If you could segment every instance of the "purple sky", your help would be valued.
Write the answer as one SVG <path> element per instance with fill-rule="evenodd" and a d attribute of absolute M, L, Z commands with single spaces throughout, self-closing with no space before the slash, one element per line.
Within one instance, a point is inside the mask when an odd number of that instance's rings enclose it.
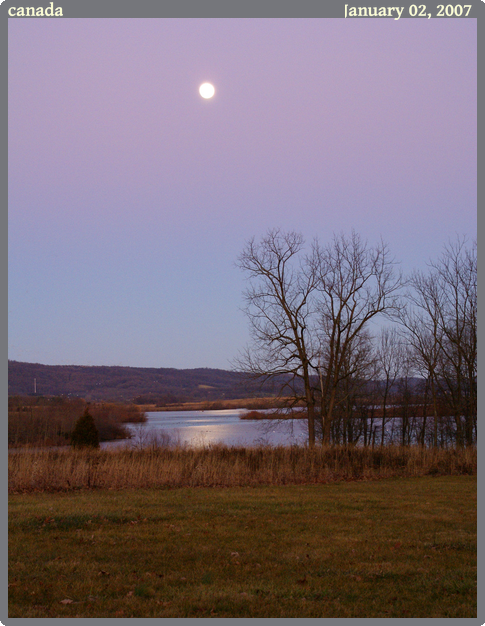
<path fill-rule="evenodd" d="M 476 20 L 208 19 L 10 19 L 9 24 L 9 359 L 50 364 L 116 365 L 156 367 L 230 367 L 230 362 L 248 341 L 247 321 L 241 311 L 244 280 L 234 263 L 246 240 L 273 227 L 299 230 L 309 242 L 316 234 L 323 244 L 336 232 L 356 230 L 372 243 L 382 235 L 405 271 L 424 267 L 456 233 L 476 237 Z M 205 80 L 216 85 L 213 100 L 202 100 L 197 89 Z"/>

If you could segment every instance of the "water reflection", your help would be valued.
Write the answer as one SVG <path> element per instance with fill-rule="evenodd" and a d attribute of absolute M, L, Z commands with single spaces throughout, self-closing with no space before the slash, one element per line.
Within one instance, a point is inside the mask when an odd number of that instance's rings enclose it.
<path fill-rule="evenodd" d="M 102 448 L 124 447 L 142 447 L 149 444 L 155 438 L 192 446 L 203 446 L 215 443 L 221 443 L 229 446 L 280 445 L 304 444 L 307 440 L 307 425 L 305 420 L 264 420 L 256 421 L 240 419 L 240 415 L 247 411 L 243 409 L 230 410 L 153 412 L 147 412 L 147 421 L 143 424 L 128 424 L 127 427 L 133 437 L 129 440 L 101 443 Z"/>

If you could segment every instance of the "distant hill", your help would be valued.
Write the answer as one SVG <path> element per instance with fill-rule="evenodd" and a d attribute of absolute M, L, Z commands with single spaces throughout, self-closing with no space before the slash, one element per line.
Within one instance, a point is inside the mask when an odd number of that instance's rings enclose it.
<path fill-rule="evenodd" d="M 242 373 L 217 369 L 203 368 L 191 369 L 157 368 L 145 368 L 114 366 L 103 366 L 47 365 L 14 361 L 8 361 L 8 382 L 9 396 L 18 395 L 33 395 L 35 389 L 36 395 L 81 397 L 87 400 L 134 401 L 141 403 L 157 403 L 162 405 L 167 403 L 240 398 L 256 395 L 273 395 L 273 388 L 267 385 L 263 390 L 254 388 Z"/>
<path fill-rule="evenodd" d="M 145 368 L 114 366 L 103 366 L 47 365 L 14 361 L 8 361 L 8 382 L 9 396 L 26 395 L 34 395 L 49 396 L 79 397 L 90 401 L 134 401 L 141 404 L 157 404 L 161 406 L 177 403 L 235 399 L 255 397 L 273 397 L 281 389 L 283 377 L 262 386 L 250 381 L 244 373 L 210 368 L 185 369 L 165 368 Z M 420 379 L 409 379 L 408 384 L 413 389 L 419 384 Z"/>

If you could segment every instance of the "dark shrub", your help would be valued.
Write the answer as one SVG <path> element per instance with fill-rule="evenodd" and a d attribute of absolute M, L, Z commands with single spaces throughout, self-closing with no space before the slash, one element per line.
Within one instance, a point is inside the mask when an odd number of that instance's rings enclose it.
<path fill-rule="evenodd" d="M 77 421 L 71 434 L 71 445 L 76 448 L 88 447 L 97 448 L 99 447 L 99 435 L 93 418 L 86 408 L 84 413 Z"/>

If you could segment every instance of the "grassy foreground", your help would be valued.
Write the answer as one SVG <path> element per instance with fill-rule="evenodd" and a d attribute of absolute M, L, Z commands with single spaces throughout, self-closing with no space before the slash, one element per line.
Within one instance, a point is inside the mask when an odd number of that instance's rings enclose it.
<path fill-rule="evenodd" d="M 9 618 L 18 617 L 266 617 L 476 618 L 476 475 L 391 478 L 386 480 L 303 485 L 126 490 L 94 490 L 10 495 L 9 506 Z"/>

